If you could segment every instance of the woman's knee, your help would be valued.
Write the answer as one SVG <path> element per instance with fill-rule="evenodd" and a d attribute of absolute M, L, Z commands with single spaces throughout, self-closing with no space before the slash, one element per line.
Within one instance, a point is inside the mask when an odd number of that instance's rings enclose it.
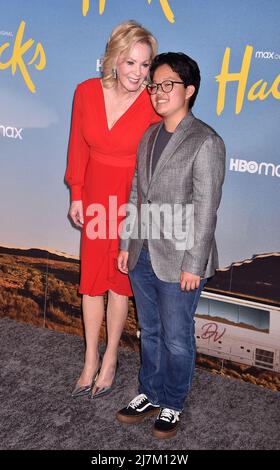
<path fill-rule="evenodd" d="M 111 290 L 108 291 L 108 296 L 113 300 L 121 301 L 126 302 L 128 301 L 128 297 L 124 295 L 119 294 Z"/>

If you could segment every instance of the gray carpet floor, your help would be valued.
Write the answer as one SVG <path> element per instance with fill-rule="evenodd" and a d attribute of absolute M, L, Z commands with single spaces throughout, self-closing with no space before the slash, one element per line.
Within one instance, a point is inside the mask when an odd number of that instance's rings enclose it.
<path fill-rule="evenodd" d="M 91 400 L 86 397 L 72 400 L 70 393 L 82 367 L 84 345 L 81 338 L 19 323 L 3 317 L 0 321 L 1 340 L 0 349 L 0 423 L 0 449 L 39 449 L 112 450 L 129 449 L 133 450 L 246 449 L 280 449 L 280 394 L 255 385 L 237 380 L 215 375 L 203 370 L 196 370 L 192 390 L 185 410 L 182 416 L 180 427 L 177 436 L 167 441 L 156 440 L 151 434 L 153 416 L 138 425 L 123 425 L 114 419 L 116 411 L 127 403 L 137 392 L 137 376 L 139 364 L 138 354 L 126 349 L 120 349 L 119 360 L 120 364 L 113 391 L 107 397 Z"/>

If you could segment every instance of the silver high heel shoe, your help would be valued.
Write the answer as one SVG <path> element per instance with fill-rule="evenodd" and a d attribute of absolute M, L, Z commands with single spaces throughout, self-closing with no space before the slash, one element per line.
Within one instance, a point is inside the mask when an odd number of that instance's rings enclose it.
<path fill-rule="evenodd" d="M 86 386 L 81 386 L 78 384 L 76 384 L 74 389 L 71 394 L 71 397 L 75 398 L 80 397 L 86 395 L 88 395 L 92 389 L 92 388 L 99 373 L 101 368 L 101 362 L 100 360 L 98 368 L 93 377 L 91 384 L 85 385 Z"/>
<path fill-rule="evenodd" d="M 101 397 L 109 394 L 112 390 L 116 376 L 117 370 L 119 365 L 118 360 L 116 364 L 115 375 L 113 381 L 111 385 L 106 387 L 96 387 L 95 392 L 96 393 L 91 393 L 89 396 L 90 399 L 93 399 Z M 97 379 L 97 376 L 96 377 Z"/>

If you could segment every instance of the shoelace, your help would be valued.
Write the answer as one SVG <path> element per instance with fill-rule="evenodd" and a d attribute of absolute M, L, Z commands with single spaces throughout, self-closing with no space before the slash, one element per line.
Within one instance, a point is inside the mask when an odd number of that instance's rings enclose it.
<path fill-rule="evenodd" d="M 170 422 L 173 418 L 174 416 L 176 421 L 177 419 L 178 421 L 179 413 L 180 412 L 171 409 L 165 408 L 163 408 L 160 413 L 159 418 L 160 419 Z"/>
<path fill-rule="evenodd" d="M 147 398 L 145 394 L 141 394 L 136 397 L 129 403 L 129 407 L 133 408 L 134 410 L 139 405 L 144 402 Z"/>

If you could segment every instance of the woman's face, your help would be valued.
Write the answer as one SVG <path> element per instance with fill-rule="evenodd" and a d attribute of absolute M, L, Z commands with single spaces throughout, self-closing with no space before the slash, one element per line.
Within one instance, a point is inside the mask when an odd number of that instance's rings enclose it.
<path fill-rule="evenodd" d="M 127 91 L 132 92 L 136 92 L 140 87 L 142 85 L 148 74 L 151 60 L 151 49 L 149 45 L 145 43 L 138 42 L 131 50 L 128 56 L 119 55 L 116 66 L 117 70 L 117 76 L 118 84 Z"/>

